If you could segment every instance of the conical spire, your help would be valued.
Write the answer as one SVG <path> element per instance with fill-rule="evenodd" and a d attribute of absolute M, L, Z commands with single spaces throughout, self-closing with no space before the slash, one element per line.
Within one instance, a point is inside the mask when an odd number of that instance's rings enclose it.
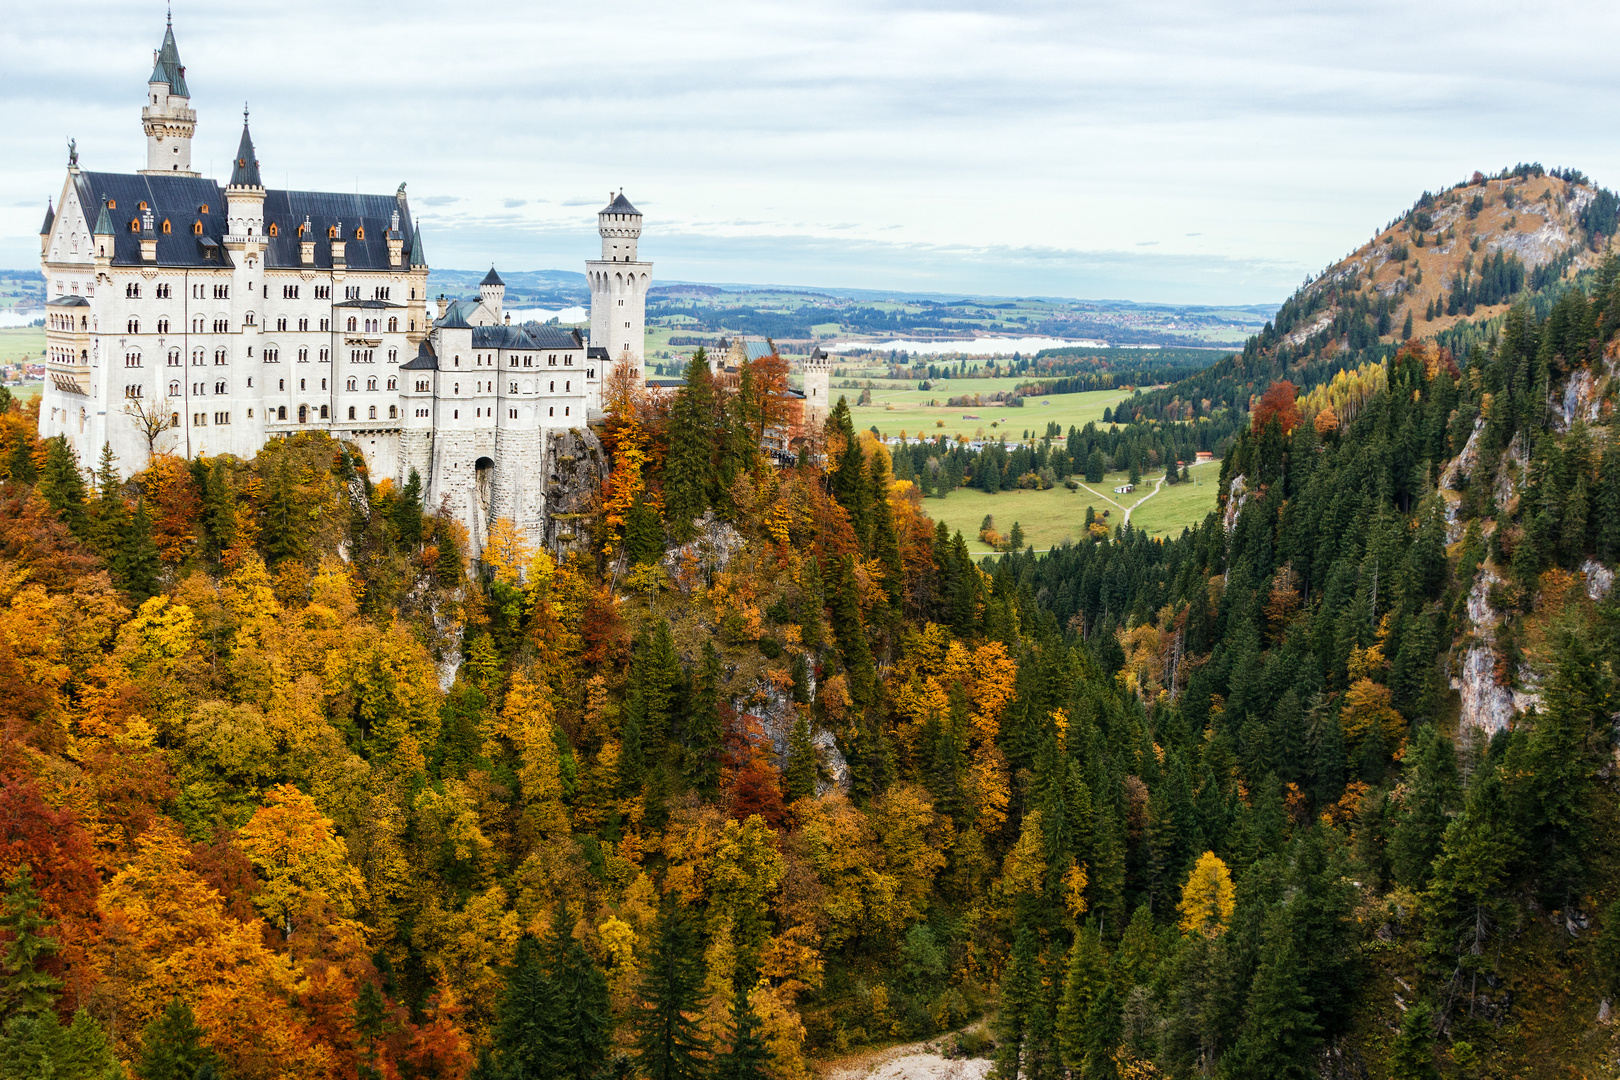
<path fill-rule="evenodd" d="M 46 236 L 51 233 L 55 219 L 53 204 L 48 200 L 47 212 L 44 219 L 40 232 L 40 236 Z"/>
<path fill-rule="evenodd" d="M 153 72 L 148 82 L 165 82 L 169 85 L 171 94 L 189 99 L 189 92 L 184 79 L 185 70 L 180 60 L 171 22 L 167 26 L 162 44 L 156 58 Z"/>
<path fill-rule="evenodd" d="M 423 249 L 420 224 L 413 224 L 411 248 L 409 256 L 409 265 L 413 267 L 420 266 L 427 266 Z"/>
<path fill-rule="evenodd" d="M 101 202 L 101 208 L 93 231 L 93 235 L 114 235 L 115 231 L 110 214 L 108 199 L 104 193 Z"/>
<path fill-rule="evenodd" d="M 229 186 L 262 188 L 263 184 L 248 126 L 248 111 L 244 106 L 244 127 L 236 156 Z"/>

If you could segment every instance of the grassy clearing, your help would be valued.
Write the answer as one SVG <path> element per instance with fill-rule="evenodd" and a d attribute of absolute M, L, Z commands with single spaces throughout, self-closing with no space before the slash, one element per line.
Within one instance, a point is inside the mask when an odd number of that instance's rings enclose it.
<path fill-rule="evenodd" d="M 1105 522 L 1111 529 L 1124 520 L 1123 507 L 1132 507 L 1131 524 L 1156 536 L 1178 536 L 1183 528 L 1199 523 L 1215 505 L 1218 462 L 1190 468 L 1190 483 L 1165 486 L 1137 506 L 1136 502 L 1152 491 L 1156 477 L 1145 477 L 1132 494 L 1115 494 L 1112 489 L 1128 481 L 1127 472 L 1107 473 L 1103 482 L 1071 491 L 1060 485 L 1047 491 L 1013 490 L 990 495 L 975 489 L 959 489 L 944 499 L 924 499 L 923 509 L 934 521 L 943 521 L 953 535 L 960 530 L 974 555 L 990 553 L 991 549 L 976 539 L 985 514 L 992 515 L 997 532 L 1006 535 L 1016 520 L 1023 529 L 1026 544 L 1040 550 L 1081 538 L 1086 507 L 1093 507 L 1099 515 L 1107 511 Z"/>
<path fill-rule="evenodd" d="M 931 438 L 938 434 L 995 437 L 1005 434 L 1016 440 L 1026 429 L 1038 437 L 1049 422 L 1058 422 L 1066 434 L 1070 426 L 1082 427 L 1089 422 L 1101 423 L 1104 410 L 1131 396 L 1127 391 L 1111 390 L 1026 398 L 1024 408 L 989 405 L 961 407 L 929 406 L 926 401 L 970 392 L 962 389 L 936 392 L 902 391 L 886 392 L 874 391 L 872 406 L 850 406 L 855 429 L 865 430 L 874 426 L 885 436 L 906 432 L 906 436 Z M 980 383 L 997 383 L 1005 380 L 974 380 Z M 843 391 L 852 403 L 857 394 Z"/>

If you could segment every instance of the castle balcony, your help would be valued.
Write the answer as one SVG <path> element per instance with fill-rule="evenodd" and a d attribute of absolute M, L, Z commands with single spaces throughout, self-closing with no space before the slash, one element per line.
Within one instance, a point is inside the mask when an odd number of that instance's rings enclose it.
<path fill-rule="evenodd" d="M 230 247 L 263 246 L 268 237 L 260 234 L 246 235 L 226 234 L 222 240 L 223 244 Z"/>

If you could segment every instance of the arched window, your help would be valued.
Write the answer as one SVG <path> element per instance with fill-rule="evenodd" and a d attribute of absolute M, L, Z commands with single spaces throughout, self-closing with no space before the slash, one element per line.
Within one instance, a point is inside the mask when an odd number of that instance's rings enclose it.
<path fill-rule="evenodd" d="M 328 239 L 338 239 L 338 231 L 335 225 L 328 228 Z"/>
<path fill-rule="evenodd" d="M 358 240 L 364 240 L 365 238 L 364 228 L 362 226 L 356 228 L 355 238 Z"/>
<path fill-rule="evenodd" d="M 214 362 L 216 366 L 223 366 L 226 362 L 226 352 L 223 348 L 216 350 L 214 357 Z"/>
<path fill-rule="evenodd" d="M 214 389 L 214 393 L 217 395 L 224 395 L 227 391 L 225 381 L 216 381 Z"/>
<path fill-rule="evenodd" d="M 347 330 L 353 332 L 357 330 L 357 321 L 355 317 L 351 316 L 347 321 Z"/>
<path fill-rule="evenodd" d="M 139 328 L 140 324 L 138 318 L 130 318 L 127 322 L 127 332 L 131 334 L 135 334 L 140 332 Z"/>
<path fill-rule="evenodd" d="M 396 419 L 398 414 L 397 406 L 391 405 L 389 407 L 389 419 Z"/>
<path fill-rule="evenodd" d="M 351 391 L 357 391 L 357 379 L 353 377 L 347 378 L 346 386 L 346 390 Z"/>
<path fill-rule="evenodd" d="M 198 220 L 194 224 L 193 229 L 194 235 L 202 235 L 203 231 L 202 221 Z"/>
<path fill-rule="evenodd" d="M 169 321 L 166 317 L 158 319 L 157 330 L 158 334 L 167 334 L 169 331 Z"/>
<path fill-rule="evenodd" d="M 389 332 L 397 332 L 398 326 L 398 317 L 390 317 L 388 324 L 388 328 Z"/>
<path fill-rule="evenodd" d="M 169 219 L 165 219 L 162 223 L 161 231 L 165 234 L 171 234 L 171 223 Z"/>
<path fill-rule="evenodd" d="M 367 391 L 377 391 L 377 380 L 374 376 L 367 380 L 367 385 L 366 387 Z"/>
<path fill-rule="evenodd" d="M 397 378 L 391 376 L 387 381 L 387 389 L 391 391 L 397 390 Z"/>
<path fill-rule="evenodd" d="M 370 406 L 368 410 L 368 418 L 373 420 L 377 418 L 377 410 L 376 406 Z"/>
<path fill-rule="evenodd" d="M 348 409 L 348 419 L 352 421 L 356 419 L 356 408 L 351 405 Z"/>
<path fill-rule="evenodd" d="M 181 392 L 179 381 L 171 381 L 168 385 L 168 394 L 171 396 L 179 396 Z"/>
<path fill-rule="evenodd" d="M 307 423 L 308 407 L 305 405 L 300 405 L 298 408 L 298 423 Z"/>
<path fill-rule="evenodd" d="M 285 421 L 287 417 L 287 411 L 286 406 L 278 406 L 276 412 L 276 419 L 283 421 Z"/>
<path fill-rule="evenodd" d="M 168 355 L 168 366 L 173 367 L 181 366 L 181 354 L 179 349 L 171 349 Z"/>
<path fill-rule="evenodd" d="M 274 237 L 279 236 L 279 231 L 277 223 L 272 222 L 269 226 L 268 231 L 269 236 Z"/>
<path fill-rule="evenodd" d="M 330 419 L 328 406 L 322 405 L 320 408 L 320 419 Z"/>

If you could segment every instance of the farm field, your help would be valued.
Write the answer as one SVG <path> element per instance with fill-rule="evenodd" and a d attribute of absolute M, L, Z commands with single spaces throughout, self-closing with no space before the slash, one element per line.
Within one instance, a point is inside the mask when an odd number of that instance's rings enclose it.
<path fill-rule="evenodd" d="M 1109 499 L 1128 507 L 1152 489 L 1157 476 L 1145 476 L 1133 494 L 1116 496 L 1111 489 L 1128 481 L 1127 472 L 1110 472 L 1101 483 L 1070 491 L 1061 484 L 1047 491 L 1013 490 L 990 495 L 976 489 L 958 489 L 944 499 L 923 499 L 922 508 L 934 521 L 943 521 L 953 535 L 960 530 L 972 554 L 983 555 L 992 550 L 976 539 L 985 514 L 992 514 L 996 530 L 1005 535 L 1016 521 L 1022 526 L 1026 544 L 1040 550 L 1080 539 L 1086 506 L 1110 515 L 1104 520 L 1110 529 L 1124 520 L 1123 510 Z M 1177 536 L 1184 529 L 1200 522 L 1215 506 L 1219 462 L 1190 467 L 1188 484 L 1166 485 L 1131 512 L 1131 524 L 1156 536 Z"/>
<path fill-rule="evenodd" d="M 876 427 L 883 436 L 897 435 L 903 430 L 908 437 L 1007 435 L 1016 440 L 1026 428 L 1038 437 L 1051 421 L 1059 424 L 1066 435 L 1070 426 L 1082 427 L 1089 422 L 1102 423 L 1102 411 L 1130 397 L 1133 392 L 1119 389 L 1025 398 L 1024 408 L 1011 408 L 1001 404 L 963 407 L 929 406 L 925 402 L 974 391 L 959 389 L 922 392 L 914 390 L 900 391 L 873 391 L 872 406 L 851 406 L 851 417 L 857 431 Z M 990 392 L 993 384 L 1015 380 L 957 380 L 957 386 L 970 381 L 986 385 L 977 392 Z M 859 392 L 841 391 L 852 403 Z M 964 419 L 970 413 L 978 419 Z"/>
<path fill-rule="evenodd" d="M 26 360 L 38 360 L 44 353 L 46 335 L 43 327 L 19 327 L 0 329 L 0 365 L 11 365 Z"/>

